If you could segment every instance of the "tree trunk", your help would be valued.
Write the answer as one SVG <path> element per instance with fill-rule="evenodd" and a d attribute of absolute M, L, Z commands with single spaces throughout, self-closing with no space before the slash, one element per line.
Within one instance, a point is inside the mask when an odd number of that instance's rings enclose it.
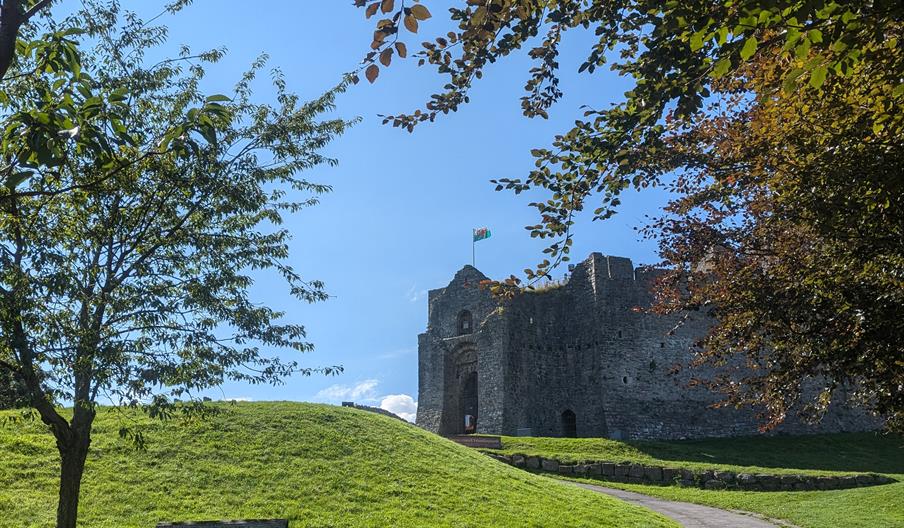
<path fill-rule="evenodd" d="M 15 46 L 21 24 L 23 23 L 23 12 L 21 0 L 14 1 L 4 1 L 0 9 L 0 80 L 4 77 L 12 62 L 15 54 Z"/>
<path fill-rule="evenodd" d="M 65 446 L 58 442 L 58 446 L 61 457 L 61 464 L 58 507 L 57 516 L 57 528 L 76 528 L 81 479 L 83 474 L 90 441 L 90 433 L 86 431 L 79 432 L 73 431 L 71 442 Z"/>

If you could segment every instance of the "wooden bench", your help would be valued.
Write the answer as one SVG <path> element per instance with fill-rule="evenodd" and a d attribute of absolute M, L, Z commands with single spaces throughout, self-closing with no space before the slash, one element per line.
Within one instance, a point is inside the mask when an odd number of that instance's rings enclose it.
<path fill-rule="evenodd" d="M 282 519 L 275 519 L 271 520 L 250 520 L 228 521 L 207 521 L 158 523 L 156 528 L 182 528 L 186 527 L 201 528 L 288 528 L 288 520 Z"/>

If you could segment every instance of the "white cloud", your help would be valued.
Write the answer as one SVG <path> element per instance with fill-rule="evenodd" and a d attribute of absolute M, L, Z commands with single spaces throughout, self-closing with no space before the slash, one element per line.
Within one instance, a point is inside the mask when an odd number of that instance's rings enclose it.
<path fill-rule="evenodd" d="M 427 290 L 421 289 L 419 290 L 416 285 L 412 285 L 409 289 L 406 294 L 406 298 L 412 303 L 417 302 L 426 297 L 427 293 Z"/>
<path fill-rule="evenodd" d="M 398 394 L 396 395 L 388 395 L 382 398 L 380 404 L 380 408 L 392 412 L 407 421 L 411 422 L 415 422 L 417 407 L 418 403 L 410 395 L 404 394 Z"/>
<path fill-rule="evenodd" d="M 315 396 L 314 400 L 329 403 L 338 403 L 344 401 L 352 401 L 369 405 L 376 405 L 385 410 L 392 412 L 405 420 L 414 423 L 416 418 L 417 402 L 408 394 L 393 394 L 380 396 L 377 388 L 380 383 L 378 379 L 367 379 L 351 385 L 336 384 L 319 391 Z"/>
<path fill-rule="evenodd" d="M 250 402 L 254 401 L 253 398 L 249 397 L 227 397 L 222 400 L 225 401 L 246 402 Z"/>
<path fill-rule="evenodd" d="M 342 401 L 377 401 L 377 396 L 375 389 L 379 385 L 379 381 L 375 379 L 369 379 L 360 381 L 353 385 L 336 384 L 319 391 L 315 396 L 315 400 L 335 403 Z"/>

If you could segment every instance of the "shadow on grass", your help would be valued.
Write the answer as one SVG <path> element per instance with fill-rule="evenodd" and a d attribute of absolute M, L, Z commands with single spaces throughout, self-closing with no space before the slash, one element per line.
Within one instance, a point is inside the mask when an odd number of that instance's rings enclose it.
<path fill-rule="evenodd" d="M 845 433 L 821 435 L 754 437 L 659 442 L 653 441 L 633 441 L 627 443 L 642 453 L 658 459 L 670 461 L 684 461 L 770 468 L 786 468 L 835 471 L 890 473 L 904 474 L 904 437 L 877 433 Z"/>

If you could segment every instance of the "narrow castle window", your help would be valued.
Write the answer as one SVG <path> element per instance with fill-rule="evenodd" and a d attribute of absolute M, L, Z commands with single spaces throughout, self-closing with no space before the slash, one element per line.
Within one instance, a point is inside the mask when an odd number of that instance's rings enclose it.
<path fill-rule="evenodd" d="M 458 315 L 458 335 L 462 335 L 471 334 L 473 331 L 473 322 L 471 312 L 464 310 Z"/>
<path fill-rule="evenodd" d="M 622 332 L 623 331 L 619 330 L 617 336 L 618 334 L 618 338 L 622 338 Z"/>

